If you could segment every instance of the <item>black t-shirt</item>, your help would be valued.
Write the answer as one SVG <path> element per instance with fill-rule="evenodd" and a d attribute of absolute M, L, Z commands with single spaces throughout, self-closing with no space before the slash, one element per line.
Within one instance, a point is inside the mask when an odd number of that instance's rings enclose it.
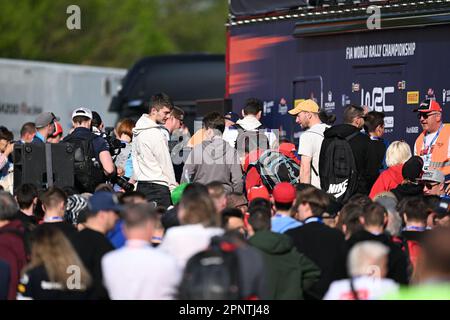
<path fill-rule="evenodd" d="M 38 223 L 38 219 L 36 216 L 32 215 L 30 216 L 21 211 L 19 211 L 16 215 L 16 217 L 15 218 L 21 221 L 28 230 L 29 225 L 30 226 L 36 226 Z"/>
<path fill-rule="evenodd" d="M 43 226 L 51 226 L 56 228 L 59 229 L 70 242 L 74 246 L 76 234 L 78 233 L 76 228 L 71 224 L 65 221 L 60 221 L 62 222 L 47 222 L 37 226 L 37 228 L 39 228 Z"/>
<path fill-rule="evenodd" d="M 77 290 L 68 290 L 64 283 L 62 284 L 50 281 L 46 270 L 44 266 L 39 266 L 26 272 L 21 278 L 17 288 L 18 294 L 18 299 L 49 300 L 83 300 L 87 299 L 87 291 Z"/>
<path fill-rule="evenodd" d="M 104 151 L 109 151 L 109 146 L 107 141 L 103 138 L 92 133 L 89 129 L 82 127 L 77 127 L 71 134 L 71 136 L 87 140 L 94 138 L 92 141 L 92 144 L 96 159 L 100 162 L 99 154 Z"/>
<path fill-rule="evenodd" d="M 102 257 L 107 253 L 115 249 L 114 248 L 108 239 L 101 233 L 88 228 L 86 228 L 77 234 L 75 245 L 77 251 L 85 266 L 91 274 L 93 281 L 93 288 L 90 297 L 94 299 L 107 299 L 108 297 L 106 290 L 103 286 L 101 263 Z"/>

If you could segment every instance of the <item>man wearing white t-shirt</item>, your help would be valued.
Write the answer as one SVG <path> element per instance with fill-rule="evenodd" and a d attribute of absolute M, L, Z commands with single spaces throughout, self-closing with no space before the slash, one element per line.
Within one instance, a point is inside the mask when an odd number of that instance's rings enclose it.
<path fill-rule="evenodd" d="M 319 115 L 319 107 L 315 101 L 309 99 L 298 103 L 295 108 L 289 111 L 289 114 L 296 116 L 296 121 L 305 131 L 300 135 L 298 153 L 301 157 L 300 178 L 300 182 L 311 184 L 320 189 L 319 162 L 319 158 L 322 142 L 324 138 L 324 132 L 329 126 L 321 122 Z"/>

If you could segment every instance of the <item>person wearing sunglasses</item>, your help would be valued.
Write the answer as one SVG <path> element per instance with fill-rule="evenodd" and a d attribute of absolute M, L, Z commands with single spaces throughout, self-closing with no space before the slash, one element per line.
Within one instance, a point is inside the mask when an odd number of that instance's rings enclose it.
<path fill-rule="evenodd" d="M 445 197 L 445 178 L 441 171 L 437 170 L 428 170 L 423 173 L 421 178 L 417 180 L 423 187 L 424 195 L 436 195 L 441 197 Z"/>
<path fill-rule="evenodd" d="M 450 151 L 449 147 L 450 129 L 450 125 L 443 123 L 442 108 L 436 100 L 427 99 L 420 104 L 419 108 L 414 110 L 417 114 L 419 120 L 423 130 L 415 142 L 414 150 L 416 155 L 420 156 L 424 161 L 424 169 L 427 170 L 435 169 L 441 171 L 445 177 L 450 174 Z"/>

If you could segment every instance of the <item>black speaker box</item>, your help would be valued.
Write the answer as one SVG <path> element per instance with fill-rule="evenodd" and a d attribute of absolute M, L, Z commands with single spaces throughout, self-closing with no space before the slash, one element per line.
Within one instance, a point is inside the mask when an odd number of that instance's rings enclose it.
<path fill-rule="evenodd" d="M 45 189 L 52 185 L 60 187 L 64 187 L 68 186 L 73 187 L 74 183 L 73 150 L 71 146 L 65 143 L 53 144 L 47 144 L 51 154 L 51 164 L 52 171 L 47 175 L 46 150 L 46 144 L 30 144 L 16 144 L 14 147 L 14 189 L 25 183 L 31 183 L 36 185 L 39 190 Z M 51 181 L 47 180 L 50 176 Z"/>

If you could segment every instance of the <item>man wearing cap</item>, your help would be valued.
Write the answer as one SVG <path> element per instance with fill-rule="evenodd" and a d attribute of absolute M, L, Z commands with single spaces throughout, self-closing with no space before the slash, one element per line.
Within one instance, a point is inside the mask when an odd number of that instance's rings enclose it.
<path fill-rule="evenodd" d="M 437 101 L 429 99 L 427 99 L 420 104 L 419 108 L 415 109 L 414 112 L 417 112 L 418 118 L 423 129 L 423 131 L 416 140 L 414 148 L 414 154 L 422 157 L 424 161 L 424 170 L 433 169 L 440 170 L 445 176 L 450 174 L 450 151 L 449 147 L 450 129 L 450 125 L 446 124 L 443 124 L 442 111 L 441 107 Z"/>
<path fill-rule="evenodd" d="M 319 163 L 319 159 L 322 142 L 324 138 L 324 132 L 329 126 L 322 123 L 319 117 L 319 107 L 314 100 L 309 99 L 298 103 L 295 108 L 289 111 L 289 114 L 296 116 L 296 123 L 300 125 L 305 131 L 300 135 L 298 153 L 301 157 L 300 176 L 300 182 L 311 184 L 317 188 L 320 188 Z"/>
<path fill-rule="evenodd" d="M 442 172 L 438 170 L 424 170 L 422 177 L 417 181 L 423 185 L 423 189 L 424 195 L 436 195 L 441 197 L 445 196 L 445 178 Z"/>
<path fill-rule="evenodd" d="M 63 142 L 72 143 L 76 141 L 87 141 L 91 144 L 94 156 L 97 162 L 101 164 L 103 173 L 99 167 L 96 174 L 94 175 L 90 181 L 94 185 L 91 189 L 95 189 L 95 186 L 106 181 L 105 175 L 109 176 L 115 173 L 116 170 L 109 150 L 109 145 L 105 139 L 92 133 L 90 129 L 91 128 L 92 114 L 91 110 L 83 107 L 74 110 L 72 114 L 72 122 L 74 129 L 71 134 L 70 134 L 63 139 Z M 95 190 L 87 190 L 86 184 L 81 182 L 81 176 L 75 174 L 76 187 L 84 190 L 77 190 L 80 192 L 92 192 Z"/>
<path fill-rule="evenodd" d="M 50 137 L 53 133 L 55 129 L 54 125 L 54 121 L 59 119 L 53 113 L 49 112 L 46 112 L 39 114 L 35 121 L 36 133 L 36 134 L 31 142 L 37 144 L 46 143 L 47 141 L 48 137 Z"/>
<path fill-rule="evenodd" d="M 47 142 L 52 143 L 58 143 L 62 140 L 63 130 L 62 126 L 58 121 L 54 121 L 55 130 L 54 130 L 53 134 L 52 134 L 48 137 Z"/>
<path fill-rule="evenodd" d="M 109 296 L 103 286 L 102 275 L 101 262 L 103 255 L 115 249 L 106 237 L 106 233 L 113 229 L 118 218 L 117 213 L 122 210 L 122 206 L 120 206 L 117 198 L 113 193 L 101 191 L 93 194 L 88 203 L 88 209 L 86 212 L 86 217 L 85 228 L 76 235 L 75 240 L 75 247 L 82 261 L 91 274 L 93 282 L 91 296 L 92 299 L 105 299 Z"/>
<path fill-rule="evenodd" d="M 290 211 L 294 202 L 296 198 L 296 190 L 294 186 L 287 182 L 281 182 L 274 187 L 273 192 L 273 200 L 276 213 L 271 220 L 272 229 L 271 227 L 272 232 L 283 233 L 288 230 L 298 227 L 302 225 L 302 223 L 291 216 Z"/>

